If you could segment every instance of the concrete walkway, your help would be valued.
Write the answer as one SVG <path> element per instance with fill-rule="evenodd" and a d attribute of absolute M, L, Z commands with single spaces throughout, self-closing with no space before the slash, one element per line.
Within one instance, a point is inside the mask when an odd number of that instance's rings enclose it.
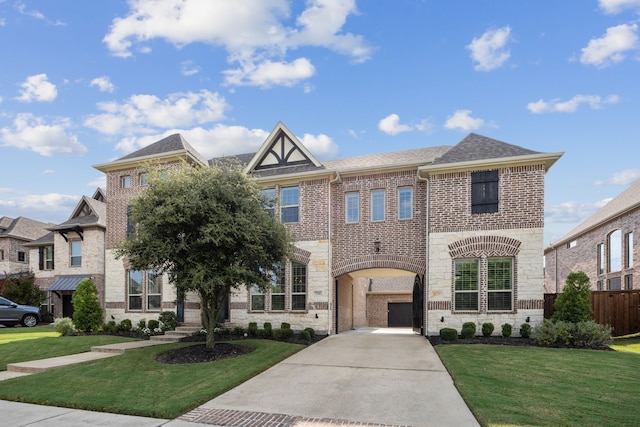
<path fill-rule="evenodd" d="M 366 328 L 331 336 L 301 351 L 234 389 L 216 398 L 175 420 L 156 419 L 1 401 L 2 425 L 9 427 L 34 426 L 146 426 L 189 427 L 203 426 L 284 427 L 329 426 L 333 425 L 352 426 L 410 426 L 414 427 L 443 426 L 479 426 L 477 422 L 455 388 L 449 375 L 428 341 L 406 329 L 372 329 Z M 75 355 L 76 360 L 67 355 L 69 363 L 79 363 L 79 358 L 95 353 L 106 357 L 135 349 L 135 343 L 109 345 L 108 349 Z M 158 345 L 143 340 L 138 346 Z M 8 372 L 13 377 L 21 372 Z M 50 363 L 60 366 L 60 360 Z"/>

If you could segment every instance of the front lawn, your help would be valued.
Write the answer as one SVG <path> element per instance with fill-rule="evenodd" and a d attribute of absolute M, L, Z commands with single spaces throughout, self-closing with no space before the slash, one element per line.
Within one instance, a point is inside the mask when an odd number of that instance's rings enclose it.
<path fill-rule="evenodd" d="M 457 345 L 451 344 L 434 347 L 454 380 L 456 386 L 482 426 L 637 426 L 640 419 L 640 355 L 628 352 L 489 345 Z M 632 347 L 633 343 L 619 341 L 615 345 Z"/>
<path fill-rule="evenodd" d="M 58 337 L 59 335 L 52 326 L 45 325 L 43 326 L 38 326 L 29 328 L 25 327 L 0 327 L 0 344 L 4 344 L 16 341 L 19 341 L 27 339 L 33 339 L 47 337 Z"/>
<path fill-rule="evenodd" d="M 182 346 L 195 344 L 191 343 L 166 344 L 137 350 L 113 357 L 3 381 L 0 386 L 0 399 L 107 412 L 173 419 L 240 384 L 302 349 L 303 345 L 267 340 L 245 340 L 241 344 L 255 347 L 255 351 L 242 356 L 213 362 L 175 365 L 158 363 L 155 358 L 158 354 Z"/>

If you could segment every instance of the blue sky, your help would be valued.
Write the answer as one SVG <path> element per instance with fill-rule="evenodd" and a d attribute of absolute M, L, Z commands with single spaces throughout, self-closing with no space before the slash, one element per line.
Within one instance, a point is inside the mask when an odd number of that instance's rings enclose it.
<path fill-rule="evenodd" d="M 250 0 L 22 1 L 0 0 L 0 216 L 25 216 L 43 221 L 61 222 L 67 219 L 82 195 L 90 195 L 105 182 L 103 174 L 91 167 L 120 157 L 177 131 L 207 158 L 255 151 L 279 120 L 286 124 L 320 160 L 438 145 L 453 145 L 472 132 L 541 152 L 566 152 L 547 175 L 545 245 L 559 238 L 639 177 L 640 91 L 640 0 L 437 1 L 433 0 Z"/>

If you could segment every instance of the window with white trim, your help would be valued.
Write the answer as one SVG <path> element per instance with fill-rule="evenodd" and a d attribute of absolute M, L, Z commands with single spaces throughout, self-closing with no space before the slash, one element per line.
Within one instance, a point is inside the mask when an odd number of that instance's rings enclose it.
<path fill-rule="evenodd" d="M 513 307 L 513 259 L 508 257 L 502 257 L 498 258 L 487 258 L 487 311 L 512 311 Z"/>
<path fill-rule="evenodd" d="M 371 191 L 371 218 L 372 222 L 380 222 L 385 220 L 385 190 L 381 189 Z"/>
<path fill-rule="evenodd" d="M 134 311 L 138 311 L 143 309 L 142 305 L 143 301 L 143 289 L 142 285 L 143 281 L 143 272 L 135 270 L 128 270 L 127 274 L 128 276 L 128 309 Z"/>
<path fill-rule="evenodd" d="M 121 188 L 122 188 L 126 189 L 131 187 L 131 176 L 130 176 L 126 175 L 128 176 L 123 176 L 120 178 L 121 182 Z"/>
<path fill-rule="evenodd" d="M 265 290 L 261 287 L 255 284 L 250 287 L 250 309 L 253 311 L 265 311 Z"/>
<path fill-rule="evenodd" d="M 271 311 L 285 311 L 285 271 L 282 263 L 278 263 L 273 266 L 273 270 L 271 272 L 271 286 L 270 290 L 271 304 Z"/>
<path fill-rule="evenodd" d="M 69 242 L 70 248 L 70 266 L 77 267 L 82 265 L 82 240 L 73 240 Z"/>
<path fill-rule="evenodd" d="M 625 260 L 624 267 L 628 269 L 633 267 L 634 263 L 633 262 L 633 232 L 625 233 Z"/>
<path fill-rule="evenodd" d="M 402 187 L 398 189 L 398 220 L 413 219 L 413 187 Z"/>
<path fill-rule="evenodd" d="M 345 219 L 346 223 L 350 224 L 359 222 L 359 192 L 349 192 L 345 194 Z"/>
<path fill-rule="evenodd" d="M 479 290 L 480 272 L 479 259 L 460 259 L 455 261 L 454 303 L 454 311 L 479 311 Z"/>
<path fill-rule="evenodd" d="M 275 217 L 276 197 L 275 188 L 260 189 L 260 193 L 263 201 L 263 208 L 271 217 Z"/>
<path fill-rule="evenodd" d="M 622 236 L 620 230 L 615 230 L 609 235 L 608 242 L 608 256 L 609 254 L 608 272 L 616 272 L 622 270 Z"/>
<path fill-rule="evenodd" d="M 280 191 L 280 203 L 281 219 L 282 223 L 297 223 L 299 220 L 299 189 L 298 185 L 293 187 L 282 187 Z"/>
<path fill-rule="evenodd" d="M 139 175 L 140 185 L 143 187 L 148 186 L 148 173 L 142 173 Z"/>
<path fill-rule="evenodd" d="M 291 310 L 295 311 L 298 310 L 306 310 L 307 275 L 307 266 L 298 262 L 292 261 L 291 264 Z"/>
<path fill-rule="evenodd" d="M 147 293 L 146 297 L 147 301 L 147 310 L 152 311 L 160 311 L 162 307 L 162 273 L 152 270 L 147 271 Z"/>
<path fill-rule="evenodd" d="M 605 256 L 605 249 L 604 244 L 598 244 L 597 247 L 597 258 L 598 274 L 604 274 Z"/>

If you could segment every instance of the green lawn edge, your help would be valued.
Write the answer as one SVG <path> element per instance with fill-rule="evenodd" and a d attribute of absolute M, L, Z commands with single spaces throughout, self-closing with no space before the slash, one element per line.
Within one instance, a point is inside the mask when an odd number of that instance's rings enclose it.
<path fill-rule="evenodd" d="M 173 419 L 235 387 L 299 351 L 306 346 L 267 340 L 244 340 L 242 344 L 254 347 L 254 351 L 248 354 L 229 359 L 205 363 L 174 365 L 164 364 L 154 361 L 157 354 L 179 347 L 198 344 L 188 343 L 165 344 L 137 350 L 106 359 L 74 365 L 45 372 L 6 380 L 0 383 L 0 399 L 54 406 L 157 418 Z"/>

